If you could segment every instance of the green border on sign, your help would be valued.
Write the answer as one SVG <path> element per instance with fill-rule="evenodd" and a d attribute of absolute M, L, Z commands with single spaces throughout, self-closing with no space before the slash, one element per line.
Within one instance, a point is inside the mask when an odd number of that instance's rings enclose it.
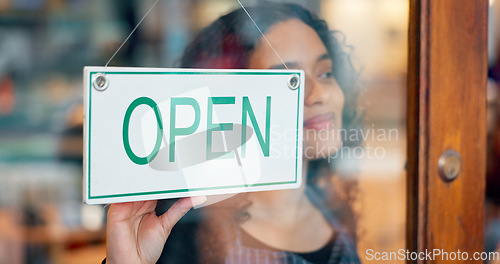
<path fill-rule="evenodd" d="M 302 73 L 298 72 L 293 73 L 287 72 L 210 72 L 206 71 L 194 72 L 183 71 L 175 72 L 110 72 L 100 71 L 96 72 L 94 71 L 89 73 L 89 106 L 88 124 L 89 128 L 88 131 L 88 162 L 87 166 L 88 174 L 87 172 L 88 180 L 88 200 L 96 199 L 120 197 L 150 195 L 182 192 L 199 191 L 223 189 L 227 189 L 248 187 L 267 186 L 272 185 L 291 184 L 297 182 L 297 168 L 299 160 L 298 153 L 298 143 L 299 137 L 298 133 L 299 129 L 300 99 L 300 92 L 301 86 L 298 87 L 297 108 L 296 152 L 295 179 L 294 181 L 283 182 L 263 183 L 225 186 L 211 187 L 185 189 L 181 189 L 161 191 L 157 191 L 133 193 L 107 195 L 91 196 L 91 178 L 90 174 L 91 168 L 90 164 L 91 154 L 91 121 L 92 79 L 93 74 L 101 73 L 108 74 L 145 74 L 168 75 L 284 75 L 297 74 L 300 78 Z"/>

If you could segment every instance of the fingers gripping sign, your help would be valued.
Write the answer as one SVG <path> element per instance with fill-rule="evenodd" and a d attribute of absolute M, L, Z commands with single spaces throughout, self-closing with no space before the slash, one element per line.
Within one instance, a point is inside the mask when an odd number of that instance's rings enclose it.
<path fill-rule="evenodd" d="M 155 212 L 157 201 L 146 201 L 122 203 L 111 204 L 108 212 L 107 229 L 106 240 L 107 238 L 107 258 L 106 263 L 155 263 L 160 256 L 164 245 L 174 225 L 193 207 L 201 204 L 205 202 L 207 198 L 203 195 L 198 197 L 193 197 L 183 198 L 174 203 L 163 215 L 157 216 Z"/>

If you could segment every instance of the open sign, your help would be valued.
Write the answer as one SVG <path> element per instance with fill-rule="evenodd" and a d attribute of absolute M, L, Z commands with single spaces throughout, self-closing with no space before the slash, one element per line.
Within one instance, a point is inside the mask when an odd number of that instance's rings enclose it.
<path fill-rule="evenodd" d="M 124 147 L 129 158 L 135 163 L 139 165 L 147 164 L 155 158 L 159 151 L 164 128 L 161 114 L 158 106 L 155 101 L 147 97 L 140 97 L 133 101 L 126 110 L 123 126 L 123 139 Z M 169 162 L 175 162 L 175 141 L 176 137 L 189 135 L 194 133 L 200 126 L 200 105 L 194 98 L 188 97 L 173 97 L 171 99 L 169 133 Z M 130 119 L 133 111 L 140 105 L 146 105 L 153 109 L 157 123 L 157 132 L 155 145 L 151 153 L 145 157 L 139 157 L 132 151 L 129 140 Z M 225 97 L 208 97 L 207 103 L 206 130 L 206 160 L 222 157 L 212 150 L 212 134 L 216 131 L 233 131 L 233 123 L 213 123 L 213 107 L 217 104 L 235 104 L 235 96 L 227 96 Z M 246 128 L 247 119 L 250 119 L 265 158 L 269 156 L 270 142 L 270 130 L 271 96 L 266 96 L 266 105 L 265 136 L 263 136 L 260 129 L 250 102 L 247 96 L 242 96 L 242 117 L 241 122 L 242 126 Z M 177 116 L 176 111 L 178 105 L 190 106 L 194 111 L 194 122 L 188 127 L 178 128 L 175 121 Z M 243 156 L 245 156 L 245 147 L 247 129 L 240 130 L 242 151 Z M 227 150 L 223 154 L 231 154 Z M 226 157 L 229 155 L 222 155 Z"/>
<path fill-rule="evenodd" d="M 303 87 L 304 83 L 303 72 L 295 70 L 215 70 L 85 67 L 84 72 L 85 118 L 84 199 L 87 203 L 92 204 L 243 192 L 295 188 L 301 185 Z M 297 89 L 290 89 L 289 80 L 292 75 L 299 76 L 300 83 Z"/>

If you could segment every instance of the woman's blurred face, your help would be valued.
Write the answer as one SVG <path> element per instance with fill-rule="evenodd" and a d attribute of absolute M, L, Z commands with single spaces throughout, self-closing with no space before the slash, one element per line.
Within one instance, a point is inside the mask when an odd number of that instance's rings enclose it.
<path fill-rule="evenodd" d="M 315 30 L 298 19 L 291 19 L 279 23 L 271 27 L 265 35 L 280 56 L 290 69 L 301 69 L 305 71 L 304 126 L 304 160 L 311 160 L 328 157 L 341 148 L 341 138 L 338 134 L 342 126 L 342 111 L 345 99 L 344 95 L 332 73 L 332 62 L 326 48 Z M 249 69 L 281 69 L 285 68 L 272 49 L 262 38 L 251 55 L 249 62 Z"/>

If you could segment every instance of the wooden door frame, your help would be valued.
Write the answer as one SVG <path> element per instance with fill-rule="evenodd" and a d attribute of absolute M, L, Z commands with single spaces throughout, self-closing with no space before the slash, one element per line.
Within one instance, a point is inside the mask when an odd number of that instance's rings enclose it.
<path fill-rule="evenodd" d="M 448 252 L 464 251 L 470 254 L 484 250 L 484 214 L 486 155 L 486 91 L 487 69 L 487 32 L 488 0 L 410 0 L 408 79 L 407 137 L 408 141 L 407 186 L 407 249 L 413 252 L 422 252 L 426 250 L 441 249 Z M 446 182 L 438 176 L 437 162 L 441 154 L 448 149 L 454 149 L 461 155 L 462 165 L 458 178 L 451 182 Z M 440 259 L 433 261 L 408 261 L 412 263 L 443 263 Z M 461 263 L 471 263 L 471 261 L 454 261 Z"/>

